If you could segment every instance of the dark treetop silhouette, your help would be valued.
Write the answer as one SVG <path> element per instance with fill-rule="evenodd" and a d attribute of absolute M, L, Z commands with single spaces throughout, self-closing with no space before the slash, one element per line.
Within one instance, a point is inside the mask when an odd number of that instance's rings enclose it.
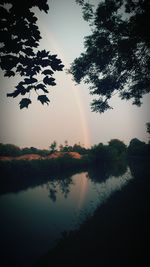
<path fill-rule="evenodd" d="M 44 50 L 40 51 L 38 50 L 39 42 L 41 38 L 39 29 L 37 25 L 36 26 L 37 19 L 33 11 L 33 7 L 38 7 L 40 11 L 44 10 L 47 14 L 49 8 L 47 4 L 47 0 L 31 0 L 29 1 L 25 0 L 21 2 L 18 0 L 1 0 L 0 9 L 0 37 L 1 35 L 0 53 L 1 57 L 0 64 L 1 69 L 4 71 L 4 76 L 10 77 L 19 74 L 22 78 L 22 79 L 15 88 L 17 89 L 13 92 L 6 95 L 14 98 L 20 95 L 28 95 L 28 97 L 22 99 L 19 104 L 21 109 L 25 107 L 28 108 L 29 104 L 31 104 L 31 98 L 30 100 L 31 91 L 35 90 L 38 96 L 37 98 L 42 104 L 47 103 L 47 105 L 50 101 L 47 96 L 48 90 L 47 86 L 56 86 L 55 79 L 52 77 L 55 71 L 62 71 L 63 67 L 61 60 L 57 58 L 57 55 L 53 55 L 48 51 Z M 40 89 L 45 94 L 39 94 Z M 39 82 L 38 76 L 40 76 L 40 80 Z"/>
<path fill-rule="evenodd" d="M 114 94 L 119 93 L 120 99 L 132 99 L 135 105 L 140 106 L 143 95 L 150 92 L 150 32 L 148 27 L 150 18 L 150 0 L 118 0 L 120 1 L 110 0 L 100 1 L 100 2 L 95 12 L 92 10 L 92 6 L 83 0 L 75 0 L 83 7 L 83 15 L 84 19 L 90 22 L 92 27 L 92 34 L 86 37 L 84 42 L 85 48 L 85 52 L 75 59 L 71 66 L 69 72 L 73 74 L 75 82 L 80 83 L 83 79 L 85 83 L 89 84 L 90 94 L 99 96 L 91 103 L 92 111 L 99 112 L 103 112 L 108 109 L 112 108 L 108 102 Z"/>

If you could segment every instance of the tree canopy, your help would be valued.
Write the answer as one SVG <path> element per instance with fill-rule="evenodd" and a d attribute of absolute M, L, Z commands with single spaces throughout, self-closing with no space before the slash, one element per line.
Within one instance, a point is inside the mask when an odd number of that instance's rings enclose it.
<path fill-rule="evenodd" d="M 49 104 L 50 101 L 46 94 L 49 93 L 48 86 L 55 86 L 56 84 L 53 75 L 55 71 L 62 71 L 64 66 L 61 61 L 61 60 L 57 58 L 57 55 L 51 54 L 50 51 L 42 50 L 38 50 L 38 48 L 41 37 L 40 31 L 37 25 L 37 17 L 35 16 L 34 7 L 39 8 L 39 10 L 47 13 L 49 8 L 46 0 L 26 0 L 22 1 L 16 0 L 1 0 L 0 7 L 0 34 L 1 38 L 0 49 L 0 57 L 1 55 L 0 66 L 4 72 L 4 76 L 9 77 L 13 77 L 17 75 L 21 76 L 21 81 L 16 85 L 15 90 L 7 95 L 9 97 L 13 97 L 13 98 L 26 95 L 26 97 L 22 98 L 19 104 L 21 109 L 25 107 L 28 108 L 29 104 L 31 104 L 31 92 L 35 91 L 37 94 L 37 100 L 43 104 L 45 103 Z"/>
<path fill-rule="evenodd" d="M 114 94 L 118 93 L 119 97 L 127 100 L 132 99 L 132 103 L 138 106 L 142 104 L 142 99 L 143 95 L 150 92 L 150 33 L 149 29 L 150 15 L 150 0 L 117 0 L 119 1 L 109 0 L 100 1 L 96 11 L 92 11 L 92 6 L 83 0 L 75 0 L 83 7 L 83 16 L 90 24 L 92 28 L 92 34 L 86 37 L 84 42 L 85 52 L 75 59 L 71 65 L 69 72 L 73 75 L 75 82 L 79 83 L 82 81 L 89 85 L 90 93 L 97 97 L 91 104 L 92 111 L 99 112 L 103 112 L 111 108 L 109 101 Z"/>
<path fill-rule="evenodd" d="M 50 150 L 52 153 L 56 151 L 57 146 L 57 142 L 55 141 L 54 140 L 52 144 L 51 142 L 50 149 Z"/>

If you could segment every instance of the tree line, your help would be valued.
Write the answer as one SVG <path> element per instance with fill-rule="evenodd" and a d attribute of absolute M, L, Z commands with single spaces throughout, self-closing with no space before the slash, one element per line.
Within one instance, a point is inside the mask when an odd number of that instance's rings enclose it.
<path fill-rule="evenodd" d="M 122 141 L 118 139 L 113 139 L 109 141 L 107 145 L 102 143 L 95 145 L 88 149 L 84 147 L 79 144 L 76 144 L 72 146 L 67 144 L 63 145 L 61 145 L 57 149 L 57 144 L 55 140 L 50 146 L 50 150 L 42 149 L 38 149 L 34 147 L 26 148 L 19 148 L 19 147 L 12 144 L 4 144 L 0 143 L 0 156 L 9 156 L 14 157 L 23 155 L 28 154 L 37 154 L 41 156 L 45 157 L 52 154 L 56 152 L 60 152 L 63 154 L 60 154 L 68 159 L 69 155 L 69 152 L 76 152 L 80 154 L 85 160 L 85 158 L 95 163 L 95 164 L 99 164 L 99 162 L 106 161 L 117 160 L 129 158 L 149 158 L 150 156 L 150 143 L 146 144 L 146 143 L 136 138 L 133 138 L 130 142 L 128 146 Z"/>
<path fill-rule="evenodd" d="M 28 154 L 37 154 L 42 156 L 46 156 L 51 154 L 55 152 L 77 152 L 82 155 L 87 154 L 89 150 L 90 149 L 87 149 L 83 146 L 79 144 L 75 144 L 72 146 L 68 144 L 68 140 L 67 142 L 66 140 L 64 145 L 60 144 L 59 147 L 56 141 L 54 141 L 50 144 L 49 149 L 39 149 L 34 147 L 30 147 L 20 148 L 20 147 L 13 144 L 6 144 L 0 143 L 0 156 L 18 156 Z"/>

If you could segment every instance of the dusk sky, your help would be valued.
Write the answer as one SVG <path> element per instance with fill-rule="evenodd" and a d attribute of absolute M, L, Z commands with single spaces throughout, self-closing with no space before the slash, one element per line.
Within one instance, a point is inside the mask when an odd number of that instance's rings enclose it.
<path fill-rule="evenodd" d="M 117 138 L 128 144 L 131 139 L 135 137 L 146 142 L 148 141 L 148 135 L 146 132 L 146 123 L 150 121 L 150 110 L 149 106 L 150 100 L 150 95 L 146 95 L 143 99 L 143 104 L 140 108 L 132 105 L 131 101 L 124 101 L 114 95 L 112 100 L 113 110 L 107 111 L 103 114 L 91 112 L 90 105 L 93 98 L 89 95 L 89 91 L 87 85 L 81 84 L 76 86 L 71 75 L 66 74 L 66 70 L 74 59 L 80 55 L 84 50 L 84 36 L 90 35 L 90 29 L 87 22 L 83 21 L 81 7 L 75 3 L 75 0 L 49 0 L 49 5 L 50 9 L 48 14 L 37 11 L 38 19 L 38 23 L 42 37 L 40 44 L 40 49 L 50 50 L 52 54 L 57 54 L 65 66 L 64 71 L 55 74 L 57 85 L 49 88 L 49 92 L 50 105 L 43 105 L 36 101 L 37 96 L 33 92 L 32 99 L 32 105 L 27 109 L 20 110 L 19 106 L 20 98 L 13 99 L 6 96 L 7 92 L 12 92 L 20 77 L 13 79 L 4 78 L 1 71 L 0 109 L 0 142 L 14 144 L 21 147 L 26 147 L 49 148 L 49 146 L 55 139 L 58 144 L 63 144 L 66 139 L 70 145 L 81 142 L 81 145 L 90 146 L 101 142 L 105 144 L 113 138 Z M 92 0 L 95 4 L 100 1 Z"/>

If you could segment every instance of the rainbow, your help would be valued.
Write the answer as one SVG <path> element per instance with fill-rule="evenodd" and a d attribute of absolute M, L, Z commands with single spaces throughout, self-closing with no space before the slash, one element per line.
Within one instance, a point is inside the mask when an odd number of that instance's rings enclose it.
<path fill-rule="evenodd" d="M 89 132 L 90 132 L 88 126 L 87 119 L 81 97 L 79 90 L 76 87 L 75 83 L 72 81 L 71 76 L 66 74 L 65 81 L 66 79 L 69 87 L 70 88 L 72 88 L 72 91 L 77 108 L 76 110 L 78 110 L 80 124 L 81 126 L 84 143 L 84 146 L 88 148 L 89 147 L 91 146 L 91 142 Z M 42 24 L 40 26 L 42 29 L 43 40 L 47 40 L 44 42 L 46 42 L 44 46 L 46 46 L 49 51 L 49 47 L 51 47 L 53 51 L 57 53 L 61 59 L 65 67 L 69 68 L 69 64 L 66 59 L 66 58 L 62 52 L 61 49 L 55 39 L 53 35 L 47 28 L 44 24 L 42 21 Z"/>

